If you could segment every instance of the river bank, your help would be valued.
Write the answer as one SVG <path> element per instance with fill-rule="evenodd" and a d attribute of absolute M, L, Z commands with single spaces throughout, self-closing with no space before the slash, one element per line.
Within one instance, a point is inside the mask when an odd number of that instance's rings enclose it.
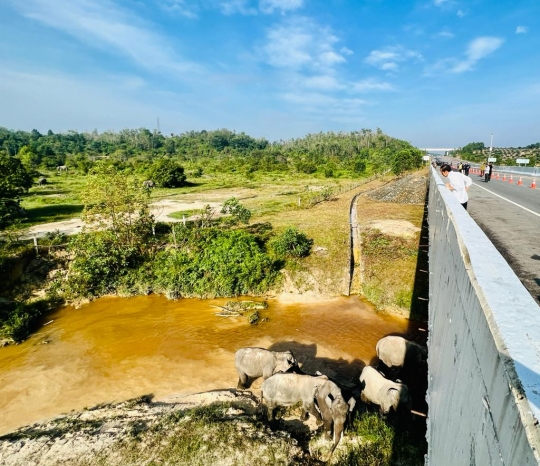
<path fill-rule="evenodd" d="M 344 382 L 357 381 L 360 370 L 374 358 L 376 340 L 390 333 L 399 333 L 421 342 L 427 337 L 423 323 L 385 314 L 394 294 L 373 295 L 374 300 L 380 299 L 381 314 L 357 297 L 327 299 L 342 294 L 349 284 L 348 254 L 344 254 L 349 230 L 350 193 L 305 211 L 280 214 L 271 222 L 296 225 L 314 238 L 314 254 L 288 276 L 265 316 L 270 319 L 256 326 L 232 319 L 219 319 L 209 304 L 222 305 L 221 301 L 182 300 L 170 301 L 161 296 L 147 296 L 132 298 L 102 298 L 74 309 L 66 308 L 51 316 L 52 323 L 20 345 L 0 349 L 0 366 L 7 370 L 0 378 L 0 400 L 5 400 L 2 432 L 14 434 L 0 440 L 1 464 L 142 464 L 136 460 L 157 438 L 144 436 L 170 414 L 176 419 L 173 431 L 184 415 L 173 414 L 193 407 L 188 402 L 190 394 L 203 392 L 195 403 L 228 402 L 220 412 L 217 426 L 232 421 L 232 432 L 245 432 L 244 426 L 252 426 L 233 443 L 249 439 L 248 445 L 239 450 L 222 451 L 222 457 L 211 464 L 253 464 L 247 451 L 258 451 L 263 464 L 321 464 L 328 443 L 316 436 L 313 447 L 308 439 L 309 433 L 295 414 L 291 416 L 292 429 L 276 430 L 274 434 L 249 411 L 232 420 L 226 412 L 236 409 L 229 396 L 235 396 L 236 377 L 233 353 L 241 346 L 260 346 L 277 350 L 292 349 L 306 372 L 313 373 L 318 370 Z M 377 192 L 374 188 L 386 186 L 381 180 L 358 191 L 370 193 L 370 198 L 361 197 L 362 229 L 383 231 L 376 239 L 391 252 L 393 234 L 403 238 L 411 234 L 413 244 L 418 244 L 425 192 L 422 176 L 416 175 L 408 182 Z M 191 450 L 191 461 L 175 459 L 174 464 L 208 464 L 208 458 L 198 457 L 198 452 L 221 440 L 205 433 L 203 427 Z M 364 276 L 378 284 L 385 282 L 373 264 L 392 261 L 393 255 L 371 255 L 371 268 L 363 270 Z M 148 404 L 149 396 L 135 404 L 147 405 L 141 410 L 156 414 L 146 426 L 137 423 L 142 413 L 124 400 L 151 394 L 154 403 Z M 99 412 L 88 407 L 112 403 L 116 411 L 101 411 L 103 422 L 85 416 L 84 412 Z M 56 451 L 77 451 L 78 438 L 89 455 L 67 460 L 63 453 L 55 456 Z M 415 256 L 410 256 L 400 272 L 414 278 Z M 354 435 L 347 435 L 342 445 L 353 450 L 363 443 Z M 389 290 L 400 291 L 403 286 L 396 271 Z M 362 274 L 355 277 L 353 292 L 362 293 Z M 77 411 L 54 421 L 38 421 L 71 410 Z M 148 458 L 148 464 L 164 464 L 169 459 Z M 335 464 L 348 464 L 336 451 Z M 126 419 L 123 427 L 114 425 L 116 417 Z M 385 454 L 391 459 L 393 452 L 393 439 Z M 404 186 L 416 189 L 403 196 Z M 406 310 L 411 301 L 403 299 L 401 305 Z M 177 440 L 158 437 L 167 444 Z M 32 363 L 25 369 L 19 365 L 24 362 Z M 137 303 L 127 308 L 119 303 Z M 65 381 L 76 383 L 70 387 L 63 385 Z M 87 449 L 92 444 L 104 449 Z M 260 385 L 252 387 L 255 396 Z M 64 325 L 69 313 L 70 325 Z M 15 428 L 34 423 L 31 427 Z M 265 453 L 270 460 L 264 463 Z"/>

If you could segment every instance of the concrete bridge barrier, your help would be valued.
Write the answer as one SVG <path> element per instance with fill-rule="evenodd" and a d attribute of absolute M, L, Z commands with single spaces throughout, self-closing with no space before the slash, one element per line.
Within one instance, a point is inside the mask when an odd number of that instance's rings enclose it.
<path fill-rule="evenodd" d="M 429 323 L 429 384 L 427 397 L 429 408 L 427 437 L 428 449 L 426 464 L 436 466 L 452 465 L 511 465 L 520 466 L 540 464 L 540 309 L 495 247 L 445 186 L 433 167 L 431 171 L 428 213 L 430 243 L 429 254 L 430 284 Z"/>

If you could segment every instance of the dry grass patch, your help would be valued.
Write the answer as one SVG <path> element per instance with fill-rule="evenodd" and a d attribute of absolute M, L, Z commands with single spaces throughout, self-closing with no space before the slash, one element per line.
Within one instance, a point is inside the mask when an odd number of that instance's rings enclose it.
<path fill-rule="evenodd" d="M 382 185 L 387 181 L 379 179 L 367 183 L 357 188 L 333 197 L 308 209 L 292 208 L 273 215 L 266 215 L 265 219 L 273 225 L 275 230 L 283 229 L 289 226 L 294 226 L 314 240 L 312 254 L 290 271 L 285 287 L 285 292 L 311 293 L 330 297 L 348 294 L 349 279 L 350 241 L 350 204 L 356 194 L 369 191 Z"/>
<path fill-rule="evenodd" d="M 420 254 L 426 254 L 420 245 L 428 242 L 421 239 L 421 229 L 424 212 L 424 204 L 399 204 L 388 202 L 381 202 L 364 195 L 357 199 L 358 222 L 361 230 L 361 258 L 353 281 L 352 292 L 363 294 L 377 309 L 409 317 L 414 306 L 414 293 L 417 267 Z"/>

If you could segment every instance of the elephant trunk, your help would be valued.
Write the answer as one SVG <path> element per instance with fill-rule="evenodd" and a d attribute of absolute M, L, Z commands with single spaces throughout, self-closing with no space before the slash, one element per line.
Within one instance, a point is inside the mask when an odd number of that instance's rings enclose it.
<path fill-rule="evenodd" d="M 338 423 L 334 423 L 333 442 L 333 443 L 332 447 L 330 451 L 329 458 L 331 457 L 333 453 L 340 441 L 343 435 L 344 427 L 344 422 L 336 422 Z"/>

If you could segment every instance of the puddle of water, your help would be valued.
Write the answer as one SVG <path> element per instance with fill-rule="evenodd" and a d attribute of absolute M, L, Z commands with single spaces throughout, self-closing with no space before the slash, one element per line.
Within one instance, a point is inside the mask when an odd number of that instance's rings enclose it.
<path fill-rule="evenodd" d="M 417 334 L 417 324 L 404 319 L 376 314 L 369 305 L 354 297 L 307 304 L 286 304 L 269 300 L 269 309 L 260 313 L 270 320 L 251 327 L 245 318 L 222 318 L 215 315 L 227 300 L 186 300 L 170 301 L 160 295 L 131 298 L 102 298 L 80 308 L 65 307 L 50 316 L 51 323 L 20 345 L 0 348 L 0 435 L 20 426 L 63 413 L 152 393 L 158 399 L 174 393 L 181 394 L 236 387 L 237 377 L 234 365 L 234 354 L 239 347 L 258 346 L 276 350 L 291 349 L 306 372 L 312 373 L 318 370 L 330 376 L 353 380 L 375 355 L 375 343 L 382 337 L 391 333 Z M 254 382 L 253 389 L 260 387 L 261 380 Z"/>

